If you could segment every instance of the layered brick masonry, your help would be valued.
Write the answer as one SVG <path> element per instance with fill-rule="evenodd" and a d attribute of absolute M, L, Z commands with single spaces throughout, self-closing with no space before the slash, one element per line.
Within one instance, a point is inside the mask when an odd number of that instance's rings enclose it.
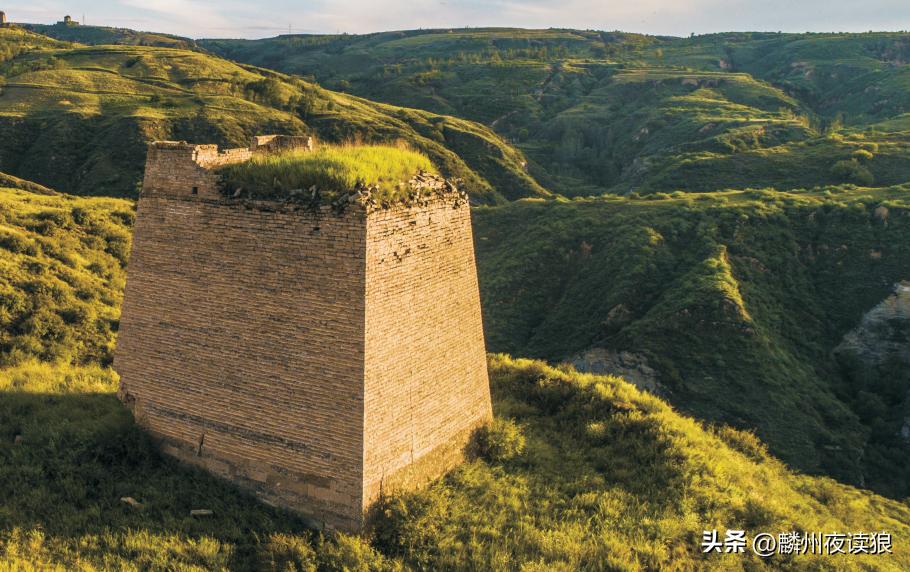
<path fill-rule="evenodd" d="M 409 206 L 367 210 L 356 205 L 339 213 L 325 206 L 315 211 L 287 204 L 228 200 L 219 194 L 214 166 L 247 159 L 254 153 L 313 144 L 305 139 L 259 139 L 248 149 L 219 152 L 216 146 L 165 142 L 151 144 L 138 212 L 115 363 L 121 378 L 120 398 L 131 407 L 138 422 L 158 438 L 164 451 L 252 490 L 262 499 L 306 514 L 317 526 L 358 531 L 371 504 L 385 491 L 418 486 L 457 464 L 472 430 L 492 417 L 469 210 L 455 194 L 442 194 Z"/>

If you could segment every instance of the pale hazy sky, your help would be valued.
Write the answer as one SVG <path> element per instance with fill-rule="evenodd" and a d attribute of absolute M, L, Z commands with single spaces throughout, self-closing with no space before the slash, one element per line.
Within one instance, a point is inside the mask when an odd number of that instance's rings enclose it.
<path fill-rule="evenodd" d="M 682 35 L 723 31 L 853 31 L 910 29 L 910 0 L 487 0 L 306 0 L 0 0 L 0 9 L 5 10 L 12 21 L 52 23 L 69 14 L 79 21 L 84 16 L 89 24 L 115 26 L 171 33 L 195 38 L 214 37 L 267 37 L 288 32 L 288 25 L 295 33 L 359 33 L 389 30 L 475 26 L 558 27 L 639 32 L 655 34 Z"/>

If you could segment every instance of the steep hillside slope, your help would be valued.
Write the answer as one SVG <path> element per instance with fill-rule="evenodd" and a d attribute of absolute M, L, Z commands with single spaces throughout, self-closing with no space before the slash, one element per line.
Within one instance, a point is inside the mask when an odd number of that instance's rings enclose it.
<path fill-rule="evenodd" d="M 0 172 L 0 188 L 9 189 L 14 189 L 28 191 L 38 194 L 53 195 L 57 193 L 51 189 L 30 181 L 28 181 Z"/>
<path fill-rule="evenodd" d="M 876 190 L 843 187 L 814 192 L 753 191 L 655 197 L 649 200 L 615 198 L 555 203 L 524 202 L 475 212 L 478 266 L 489 349 L 561 361 L 591 346 L 645 354 L 672 402 L 699 417 L 757 430 L 775 454 L 802 469 L 826 472 L 848 482 L 870 486 L 902 499 L 910 493 L 907 442 L 900 437 L 910 379 L 892 378 L 889 391 L 849 381 L 830 353 L 866 312 L 893 292 L 895 283 L 910 278 L 910 210 L 907 187 Z"/>
<path fill-rule="evenodd" d="M 197 52 L 163 48 L 126 46 L 66 47 L 56 45 L 19 54 L 0 64 L 5 83 L 0 98 L 0 170 L 68 192 L 82 194 L 133 195 L 141 174 L 147 141 L 159 138 L 245 146 L 252 135 L 264 133 L 311 133 L 327 141 L 405 142 L 428 155 L 445 175 L 463 179 L 463 186 L 480 202 L 547 194 L 523 169 L 523 156 L 490 131 L 470 121 L 385 105 L 327 91 L 313 84 L 268 71 L 241 66 Z M 14 33 L 11 44 L 21 40 L 19 30 L 0 29 L 0 39 Z"/>
<path fill-rule="evenodd" d="M 491 356 L 490 367 L 497 423 L 486 439 L 480 439 L 481 462 L 470 463 L 426 491 L 388 500 L 376 529 L 374 543 L 385 554 L 399 555 L 406 563 L 425 569 L 509 569 L 517 565 L 532 570 L 712 570 L 873 568 L 887 570 L 903 567 L 903 550 L 895 548 L 894 559 L 840 559 L 781 556 L 763 560 L 752 554 L 703 554 L 700 546 L 702 530 L 746 529 L 749 538 L 759 531 L 886 528 L 907 529 L 907 506 L 824 479 L 794 475 L 766 453 L 763 445 L 752 435 L 728 429 L 709 429 L 675 412 L 660 400 L 640 392 L 622 380 L 553 369 L 539 362 Z"/>
<path fill-rule="evenodd" d="M 393 32 L 360 36 L 287 36 L 257 41 L 205 40 L 200 45 L 227 57 L 304 75 L 308 74 L 328 86 L 378 100 L 452 114 L 484 122 L 520 147 L 530 157 L 532 172 L 548 189 L 567 195 L 640 192 L 711 191 L 728 188 L 773 186 L 782 190 L 843 182 L 888 185 L 910 180 L 908 145 L 905 54 L 910 37 L 905 34 L 722 34 L 683 39 L 571 30 L 470 29 Z"/>
<path fill-rule="evenodd" d="M 910 113 L 910 97 L 907 89 L 910 84 L 910 71 L 906 65 L 910 60 L 910 35 L 903 33 L 871 33 L 867 34 L 813 34 L 797 35 L 783 34 L 744 36 L 722 34 L 705 38 L 701 44 L 720 41 L 726 44 L 724 50 L 728 68 L 743 71 L 772 82 L 804 100 L 821 115 L 836 117 L 848 126 L 872 124 Z"/>
<path fill-rule="evenodd" d="M 114 333 L 117 329 L 122 290 L 125 280 L 125 267 L 129 251 L 134 207 L 130 202 L 116 199 L 91 199 L 59 195 L 30 183 L 19 181 L 22 190 L 0 188 L 0 368 L 36 358 L 50 362 L 110 364 Z"/>

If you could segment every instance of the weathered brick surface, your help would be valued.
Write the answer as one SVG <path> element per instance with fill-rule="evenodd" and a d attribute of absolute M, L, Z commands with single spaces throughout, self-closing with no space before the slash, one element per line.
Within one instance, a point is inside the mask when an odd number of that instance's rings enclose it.
<path fill-rule="evenodd" d="M 366 250 L 366 329 L 364 502 L 368 504 L 383 490 L 399 487 L 412 487 L 443 472 L 460 460 L 460 453 L 472 429 L 491 418 L 491 410 L 476 272 L 469 206 L 455 207 L 450 199 L 434 199 L 424 206 L 372 212 L 367 220 Z"/>
<path fill-rule="evenodd" d="M 233 149 L 220 153 L 216 145 L 196 145 L 174 142 L 158 142 L 149 146 L 143 186 L 160 195 L 176 197 L 184 197 L 188 195 L 195 195 L 201 198 L 216 199 L 220 198 L 216 185 L 219 178 L 211 169 L 217 166 L 246 160 L 252 157 L 252 152 L 247 149 Z"/>
<path fill-rule="evenodd" d="M 360 528 L 364 511 L 383 489 L 416 486 L 457 463 L 471 429 L 491 416 L 469 210 L 450 197 L 434 199 L 424 206 L 367 212 L 355 206 L 338 215 L 324 207 L 318 215 L 274 203 L 246 203 L 221 199 L 210 165 L 243 159 L 243 152 L 220 154 L 215 146 L 152 145 L 139 205 L 115 364 L 122 380 L 120 397 L 131 406 L 138 422 L 161 440 L 163 450 L 249 488 L 265 499 L 307 513 L 317 524 L 349 530 Z"/>
<path fill-rule="evenodd" d="M 336 520 L 359 518 L 351 507 L 361 502 L 360 487 L 363 406 L 364 224 L 355 217 L 314 219 L 312 215 L 272 212 L 207 202 L 159 197 L 146 192 L 140 201 L 115 365 L 123 379 L 123 391 L 134 397 L 138 420 L 161 436 L 196 449 L 191 453 L 203 458 L 239 457 L 250 465 L 233 467 L 241 473 L 257 474 L 273 495 L 294 495 L 285 484 L 307 482 L 306 496 L 320 500 L 311 516 L 337 526 Z"/>

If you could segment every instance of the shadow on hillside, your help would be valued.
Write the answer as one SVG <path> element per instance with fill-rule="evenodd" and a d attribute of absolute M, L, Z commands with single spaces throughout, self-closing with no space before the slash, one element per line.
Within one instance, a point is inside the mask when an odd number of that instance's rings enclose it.
<path fill-rule="evenodd" d="M 196 469 L 159 455 L 150 439 L 138 427 L 112 393 L 50 394 L 0 391 L 0 483 L 0 545 L 18 530 L 41 529 L 48 539 L 78 546 L 80 554 L 98 563 L 113 553 L 127 559 L 157 558 L 176 553 L 204 567 L 221 561 L 230 569 L 251 569 L 262 545 L 274 533 L 307 534 L 305 523 L 291 514 L 261 504 L 251 496 Z M 213 509 L 214 515 L 208 518 L 191 518 L 190 509 Z M 143 504 L 138 510 L 119 500 L 130 496 Z M 195 555 L 186 553 L 186 545 L 202 552 Z M 205 536 L 218 542 L 192 542 Z"/>
<path fill-rule="evenodd" d="M 497 416 L 515 416 L 526 429 L 529 439 L 528 451 L 523 461 L 532 468 L 525 476 L 530 480 L 537 480 L 540 487 L 564 488 L 577 495 L 579 488 L 595 494 L 605 487 L 620 489 L 644 503 L 665 508 L 679 505 L 687 491 L 689 466 L 686 454 L 658 417 L 644 413 L 638 404 L 627 402 L 615 395 L 607 397 L 594 387 L 556 377 L 531 366 L 527 368 L 515 367 L 507 380 L 493 374 L 492 387 L 494 410 Z M 580 475 L 597 475 L 582 485 Z"/>

